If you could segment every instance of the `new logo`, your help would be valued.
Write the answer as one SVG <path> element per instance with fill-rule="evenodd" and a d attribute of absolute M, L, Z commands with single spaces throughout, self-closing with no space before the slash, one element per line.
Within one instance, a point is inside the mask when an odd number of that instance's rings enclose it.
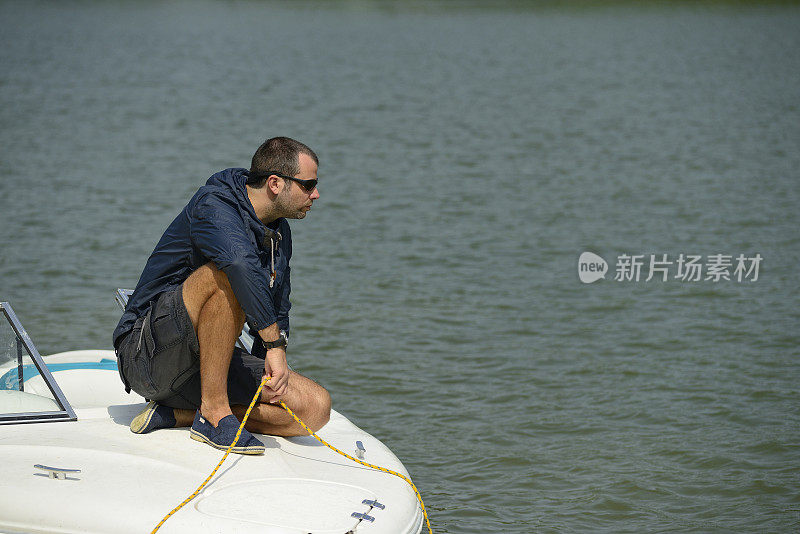
<path fill-rule="evenodd" d="M 608 264 L 603 258 L 591 252 L 586 251 L 580 255 L 578 263 L 578 275 L 581 281 L 586 284 L 592 283 L 604 277 L 608 269 Z"/>

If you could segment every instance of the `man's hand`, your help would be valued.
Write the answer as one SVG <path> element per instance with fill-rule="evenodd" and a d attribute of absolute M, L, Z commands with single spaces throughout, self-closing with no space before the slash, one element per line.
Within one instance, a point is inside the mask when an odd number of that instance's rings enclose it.
<path fill-rule="evenodd" d="M 265 373 L 270 379 L 267 383 L 264 390 L 269 397 L 271 394 L 270 403 L 276 403 L 281 400 L 286 391 L 288 385 L 289 373 L 286 358 L 286 353 L 283 347 L 267 350 L 265 361 Z"/>
<path fill-rule="evenodd" d="M 265 360 L 265 375 L 270 378 L 265 387 L 265 393 L 269 398 L 269 403 L 277 403 L 285 393 L 287 388 L 289 376 L 285 347 L 277 347 L 267 350 Z M 277 322 L 273 324 L 259 331 L 259 335 L 265 342 L 271 342 L 280 338 L 280 332 Z"/>

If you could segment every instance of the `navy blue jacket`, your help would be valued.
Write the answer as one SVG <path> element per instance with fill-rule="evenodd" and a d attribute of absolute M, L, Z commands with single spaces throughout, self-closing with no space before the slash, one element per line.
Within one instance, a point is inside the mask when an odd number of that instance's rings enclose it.
<path fill-rule="evenodd" d="M 248 198 L 245 185 L 248 174 L 247 169 L 226 169 L 210 177 L 168 227 L 147 261 L 137 285 L 113 334 L 115 349 L 121 337 L 132 329 L 137 318 L 143 316 L 161 293 L 180 286 L 192 272 L 209 261 L 226 274 L 236 297 L 245 314 L 251 329 L 260 330 L 276 322 L 281 330 L 289 330 L 290 259 L 292 251 L 290 229 L 287 220 L 280 218 L 266 226 L 258 219 Z M 270 235 L 275 236 L 274 231 L 281 235 L 274 250 L 276 277 L 273 287 L 269 288 L 269 275 L 271 268 Z"/>

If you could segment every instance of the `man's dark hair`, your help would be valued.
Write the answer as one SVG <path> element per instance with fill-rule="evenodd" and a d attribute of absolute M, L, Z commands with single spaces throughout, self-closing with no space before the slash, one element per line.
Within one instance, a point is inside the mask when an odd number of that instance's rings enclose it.
<path fill-rule="evenodd" d="M 252 187 L 260 188 L 265 184 L 268 177 L 265 173 L 272 172 L 294 177 L 299 171 L 299 154 L 304 153 L 313 159 L 315 163 L 319 164 L 318 158 L 314 151 L 304 144 L 288 137 L 275 137 L 265 141 L 257 150 L 252 159 L 250 171 L 251 178 L 247 183 Z"/>

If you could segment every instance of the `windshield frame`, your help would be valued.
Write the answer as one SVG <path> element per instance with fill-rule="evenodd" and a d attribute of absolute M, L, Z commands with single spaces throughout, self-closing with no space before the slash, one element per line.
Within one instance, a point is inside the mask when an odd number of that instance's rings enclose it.
<path fill-rule="evenodd" d="M 48 387 L 54 399 L 63 408 L 59 410 L 12 413 L 6 413 L 0 412 L 0 425 L 27 423 L 68 421 L 76 421 L 77 417 L 75 412 L 57 383 L 31 339 L 8 302 L 0 302 L 0 310 L 16 335 L 18 346 L 24 347 L 35 366 Z"/>

